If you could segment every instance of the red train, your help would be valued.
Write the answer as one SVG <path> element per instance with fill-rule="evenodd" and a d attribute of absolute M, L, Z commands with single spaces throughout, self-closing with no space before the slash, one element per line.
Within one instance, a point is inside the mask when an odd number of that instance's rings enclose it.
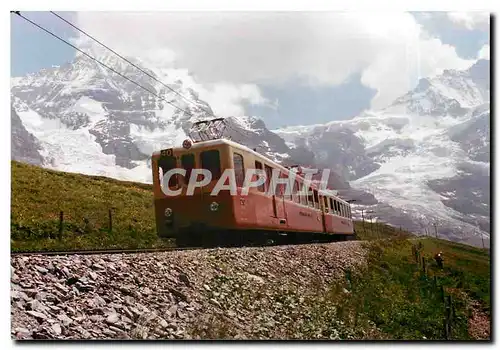
<path fill-rule="evenodd" d="M 215 139 L 192 144 L 188 141 L 181 147 L 155 152 L 152 157 L 152 163 L 156 224 L 158 235 L 163 238 L 175 238 L 179 246 L 259 244 L 265 244 L 271 240 L 275 242 L 292 242 L 327 241 L 353 239 L 355 234 L 349 203 L 334 195 L 329 191 L 321 191 L 314 185 L 310 186 L 308 195 L 305 191 L 304 177 L 298 175 L 292 185 L 293 189 L 288 193 L 283 190 L 283 186 L 278 185 L 278 191 L 273 195 L 267 194 L 271 181 L 271 173 L 274 168 L 280 172 L 280 177 L 288 178 L 291 170 L 276 163 L 243 145 L 224 139 Z M 231 195 L 230 191 L 224 190 L 212 197 L 211 192 L 225 169 L 234 169 L 237 191 L 237 195 Z M 189 177 L 193 169 L 208 169 L 212 174 L 212 180 L 206 185 L 200 188 L 195 188 L 193 195 L 186 195 Z M 246 169 L 259 169 L 267 175 L 266 182 L 260 186 L 249 189 L 248 195 L 241 194 Z M 161 181 L 164 174 L 175 167 L 186 170 L 186 176 L 174 175 L 168 181 L 168 188 L 180 192 L 178 196 L 166 196 L 161 187 Z"/>

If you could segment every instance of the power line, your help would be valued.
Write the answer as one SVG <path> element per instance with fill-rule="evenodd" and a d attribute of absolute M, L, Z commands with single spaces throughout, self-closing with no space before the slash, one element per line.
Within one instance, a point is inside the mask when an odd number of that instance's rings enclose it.
<path fill-rule="evenodd" d="M 47 29 L 41 26 L 24 16 L 18 11 L 14 11 L 14 13 L 28 22 L 42 30 L 78 51 L 116 74 L 139 87 L 155 96 L 169 104 L 175 108 L 182 111 L 188 115 L 193 116 L 192 113 L 185 110 L 175 105 L 169 101 L 131 79 L 102 62 L 77 47 L 64 39 L 53 33 Z"/>
<path fill-rule="evenodd" d="M 126 58 L 121 55 L 106 45 L 72 23 L 56 13 L 52 11 L 49 12 L 69 25 L 88 37 L 96 42 L 105 48 L 143 73 L 152 79 L 158 82 L 164 86 L 172 92 L 176 94 L 182 98 L 186 101 L 192 104 L 197 107 L 201 107 L 196 103 L 192 101 L 180 93 L 164 83 Z M 213 113 L 208 112 L 208 110 L 204 110 L 209 114 L 216 117 Z"/>
<path fill-rule="evenodd" d="M 176 105 L 162 97 L 109 66 L 62 38 L 45 28 L 24 16 L 18 11 L 11 11 L 28 22 L 73 48 L 116 74 L 146 91 L 169 104 L 175 108 L 182 111 L 187 114 L 194 117 L 192 113 Z M 158 82 L 176 94 L 183 98 L 183 99 L 197 107 L 201 107 L 178 92 L 162 82 L 158 79 L 142 69 L 101 42 L 76 26 L 59 15 L 52 11 L 49 11 L 54 15 L 74 28 L 90 38 L 128 63 L 149 77 Z M 232 131 L 240 134 L 243 138 L 251 136 L 249 132 L 244 133 L 228 124 L 227 124 Z M 217 117 L 207 109 L 201 108 L 207 113 L 214 117 Z M 255 146 L 262 148 L 259 144 Z"/>
<path fill-rule="evenodd" d="M 174 93 L 181 97 L 181 98 L 197 107 L 201 107 L 196 103 L 192 101 L 186 97 L 170 87 L 158 79 L 141 68 L 106 45 L 82 29 L 81 29 L 72 23 L 53 11 L 48 11 L 58 18 L 77 30 L 88 37 L 96 42 L 117 56 L 137 69 L 152 79 L 158 82 Z M 230 129 L 238 133 L 244 137 L 249 137 L 249 133 L 245 134 L 238 130 L 230 126 L 229 127 Z M 201 108 L 206 112 L 212 116 L 217 117 L 207 109 Z"/>

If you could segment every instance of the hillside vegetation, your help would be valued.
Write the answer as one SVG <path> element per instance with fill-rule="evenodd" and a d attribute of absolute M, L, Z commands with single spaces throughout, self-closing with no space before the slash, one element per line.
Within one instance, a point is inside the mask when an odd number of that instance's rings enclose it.
<path fill-rule="evenodd" d="M 24 250 L 51 250 L 155 247 L 165 244 L 157 238 L 154 219 L 152 185 L 120 181 L 104 177 L 68 173 L 50 170 L 13 161 L 11 165 L 11 247 L 13 251 Z M 63 236 L 58 238 L 61 210 L 63 214 Z M 112 212 L 112 230 L 109 229 L 109 212 L 110 208 Z"/>
<path fill-rule="evenodd" d="M 380 240 L 371 243 L 367 270 L 362 273 L 351 276 L 347 279 L 345 284 L 332 287 L 329 303 L 343 310 L 345 322 L 351 324 L 349 328 L 355 338 L 363 338 L 367 329 L 374 327 L 378 330 L 377 337 L 383 339 L 418 340 L 457 339 L 462 340 L 489 339 L 490 331 L 490 276 L 490 261 L 488 252 L 477 248 L 442 240 L 426 239 L 400 239 Z M 441 250 L 444 254 L 444 265 L 442 270 L 434 260 L 434 255 Z M 347 290 L 348 298 L 340 298 L 339 288 Z M 418 260 L 414 252 L 414 248 L 418 253 Z M 445 331 L 446 323 L 449 328 Z"/>

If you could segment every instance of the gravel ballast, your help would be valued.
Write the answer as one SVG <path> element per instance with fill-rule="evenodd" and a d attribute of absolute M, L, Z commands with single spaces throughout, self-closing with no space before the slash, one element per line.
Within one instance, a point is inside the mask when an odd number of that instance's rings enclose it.
<path fill-rule="evenodd" d="M 344 279 L 347 270 L 353 271 L 365 265 L 366 251 L 361 241 L 335 243 L 254 248 L 226 248 L 153 253 L 52 256 L 11 256 L 11 332 L 14 339 L 198 339 L 203 338 L 272 339 L 301 338 L 300 328 L 312 306 L 306 301 L 325 294 L 334 281 Z"/>

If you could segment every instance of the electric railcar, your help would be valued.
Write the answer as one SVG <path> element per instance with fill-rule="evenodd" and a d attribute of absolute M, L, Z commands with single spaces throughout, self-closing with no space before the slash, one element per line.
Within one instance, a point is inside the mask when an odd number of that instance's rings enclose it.
<path fill-rule="evenodd" d="M 294 242 L 346 240 L 353 239 L 355 233 L 349 203 L 334 195 L 329 191 L 321 191 L 314 184 L 310 185 L 309 192 L 305 192 L 304 179 L 300 174 L 294 179 L 292 192 L 287 194 L 281 185 L 277 185 L 278 191 L 273 195 L 266 194 L 269 188 L 273 169 L 279 170 L 281 177 L 288 177 L 291 170 L 278 164 L 249 148 L 225 138 L 192 143 L 188 142 L 183 146 L 155 152 L 152 157 L 153 180 L 156 224 L 158 235 L 163 238 L 175 238 L 179 246 L 194 245 L 235 245 L 248 242 L 260 244 L 283 239 Z M 222 190 L 215 197 L 210 194 L 224 170 L 229 168 L 234 169 L 238 195 L 231 195 L 229 190 Z M 193 195 L 186 195 L 188 182 L 192 169 L 208 169 L 212 174 L 211 182 L 200 188 L 195 188 Z M 250 188 L 247 195 L 241 195 L 241 189 L 245 176 L 245 170 L 250 168 L 262 170 L 266 175 L 266 182 L 258 187 Z M 173 175 L 168 182 L 169 189 L 180 191 L 180 196 L 166 196 L 161 189 L 162 176 L 169 170 L 174 168 L 184 168 L 187 176 Z"/>

